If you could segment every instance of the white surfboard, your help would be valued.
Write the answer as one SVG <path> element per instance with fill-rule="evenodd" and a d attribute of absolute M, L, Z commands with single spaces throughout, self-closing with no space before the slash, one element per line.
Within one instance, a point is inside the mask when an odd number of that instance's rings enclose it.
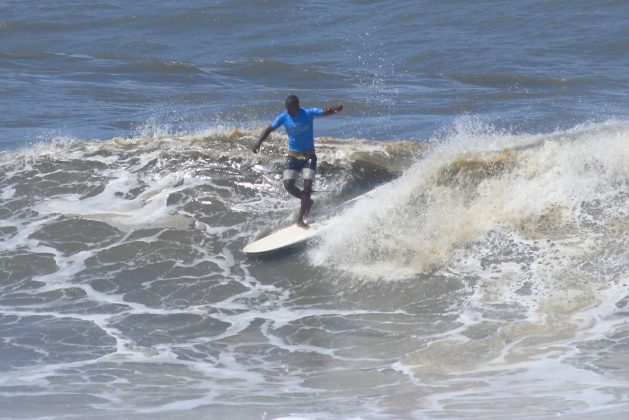
<path fill-rule="evenodd" d="M 249 255 L 260 255 L 280 250 L 285 248 L 303 243 L 322 234 L 331 226 L 333 218 L 330 218 L 323 221 L 310 224 L 310 229 L 304 229 L 295 225 L 290 226 L 279 230 L 269 235 L 250 243 L 244 247 L 243 252 Z M 372 196 L 375 190 L 372 190 L 364 194 L 350 200 L 337 207 L 344 207 L 356 201 Z"/>
<path fill-rule="evenodd" d="M 285 248 L 305 242 L 323 233 L 328 228 L 328 223 L 311 223 L 309 229 L 305 229 L 294 225 L 284 228 L 251 243 L 244 247 L 243 252 L 250 255 L 261 254 L 279 250 Z"/>

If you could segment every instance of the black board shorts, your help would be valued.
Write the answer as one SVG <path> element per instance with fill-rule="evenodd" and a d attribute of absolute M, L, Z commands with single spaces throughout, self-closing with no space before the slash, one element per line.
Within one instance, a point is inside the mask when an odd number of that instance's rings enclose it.
<path fill-rule="evenodd" d="M 317 157 L 314 153 L 303 158 L 289 155 L 286 159 L 284 167 L 283 179 L 286 180 L 297 179 L 301 172 L 301 177 L 305 180 L 313 180 L 315 179 L 317 163 Z"/>

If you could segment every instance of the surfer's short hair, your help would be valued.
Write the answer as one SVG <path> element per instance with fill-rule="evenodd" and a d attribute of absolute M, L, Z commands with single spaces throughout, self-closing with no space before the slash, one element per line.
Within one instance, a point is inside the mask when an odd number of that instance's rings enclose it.
<path fill-rule="evenodd" d="M 299 100 L 297 96 L 295 95 L 289 95 L 285 100 L 285 107 L 287 108 L 290 106 L 299 106 Z"/>

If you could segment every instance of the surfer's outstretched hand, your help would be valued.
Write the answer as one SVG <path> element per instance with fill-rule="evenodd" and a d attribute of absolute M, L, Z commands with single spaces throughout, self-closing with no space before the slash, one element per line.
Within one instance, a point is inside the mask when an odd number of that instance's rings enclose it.
<path fill-rule="evenodd" d="M 343 110 L 343 106 L 340 104 L 335 104 L 335 105 L 331 107 L 327 107 L 323 109 L 323 115 L 326 116 L 332 115 L 337 113 Z"/>
<path fill-rule="evenodd" d="M 265 140 L 274 130 L 274 128 L 270 125 L 265 128 L 265 129 L 261 134 L 258 140 L 252 148 L 253 153 L 258 153 L 260 149 L 261 145 Z"/>

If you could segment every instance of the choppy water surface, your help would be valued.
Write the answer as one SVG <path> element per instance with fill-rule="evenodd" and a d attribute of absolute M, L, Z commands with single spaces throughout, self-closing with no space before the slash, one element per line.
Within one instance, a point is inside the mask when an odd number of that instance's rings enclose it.
<path fill-rule="evenodd" d="M 318 124 L 332 136 L 391 140 L 424 140 L 463 114 L 483 115 L 500 127 L 536 132 L 570 127 L 585 121 L 627 116 L 626 104 L 629 28 L 626 24 L 629 4 L 621 1 L 447 1 L 402 1 L 294 2 L 283 0 L 249 2 L 233 0 L 217 1 L 67 1 L 46 2 L 11 0 L 0 3 L 0 93 L 3 103 L 10 103 L 10 112 L 0 112 L 1 146 L 6 149 L 56 137 L 108 139 L 120 135 L 134 135 L 140 130 L 162 128 L 201 130 L 214 125 L 256 126 L 273 118 L 286 95 L 296 93 L 308 104 L 343 101 L 347 112 L 335 120 Z"/>
<path fill-rule="evenodd" d="M 629 126 L 627 115 L 627 6 L 621 2 L 345 2 L 186 2 L 59 2 L 55 4 L 9 1 L 0 5 L 0 95 L 7 108 L 0 116 L 0 319 L 0 417 L 5 418 L 372 418 L 624 418 L 629 407 Z M 347 108 L 342 115 L 317 121 L 319 169 L 314 217 L 323 217 L 336 205 L 375 187 L 374 195 L 335 218 L 332 232 L 306 247 L 264 259 L 248 259 L 240 252 L 245 243 L 293 220 L 297 204 L 282 188 L 280 178 L 286 139 L 280 131 L 256 155 L 248 151 L 261 129 L 279 111 L 285 94 L 295 92 L 308 104 L 342 101 Z"/>

